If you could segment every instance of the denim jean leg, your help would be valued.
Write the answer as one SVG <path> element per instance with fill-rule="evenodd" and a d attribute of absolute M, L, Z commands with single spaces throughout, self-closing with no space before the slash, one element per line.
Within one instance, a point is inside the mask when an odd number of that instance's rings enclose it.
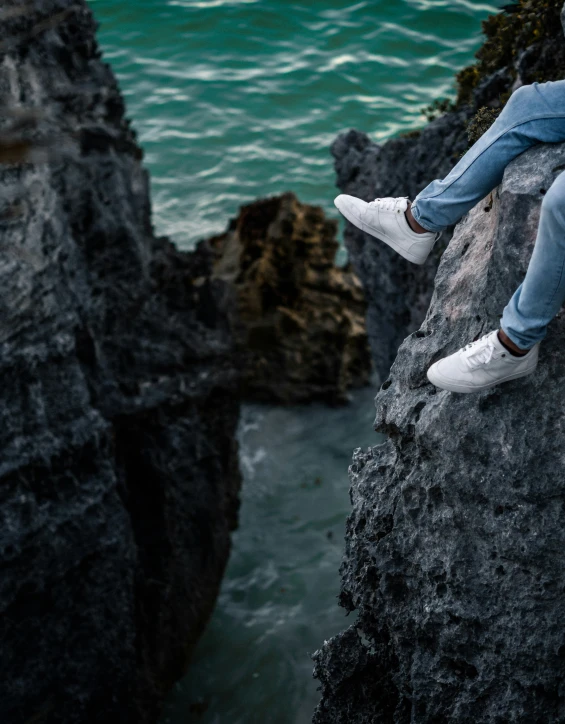
<path fill-rule="evenodd" d="M 515 91 L 494 123 L 461 159 L 445 178 L 433 181 L 416 197 L 412 205 L 413 217 L 425 228 L 431 231 L 440 231 L 454 224 L 500 183 L 505 169 L 509 162 L 532 145 L 541 142 L 557 142 L 565 140 L 565 80 L 540 84 L 536 83 L 519 88 Z"/>
<path fill-rule="evenodd" d="M 523 349 L 528 349 L 544 338 L 548 324 L 558 312 L 565 299 L 565 173 L 561 173 L 556 179 L 543 199 L 537 236 L 534 249 L 525 278 L 504 310 L 501 322 L 502 328 L 513 342 Z"/>

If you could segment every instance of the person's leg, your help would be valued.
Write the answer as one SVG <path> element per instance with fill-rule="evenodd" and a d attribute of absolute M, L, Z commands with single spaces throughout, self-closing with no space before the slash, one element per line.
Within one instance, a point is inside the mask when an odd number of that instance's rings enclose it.
<path fill-rule="evenodd" d="M 436 232 L 454 224 L 501 182 L 505 168 L 511 160 L 531 146 L 541 142 L 557 142 L 565 140 L 565 80 L 524 86 L 515 91 L 494 123 L 463 157 L 443 180 L 434 180 L 416 197 L 411 207 L 412 215 L 422 228 Z"/>
<path fill-rule="evenodd" d="M 561 173 L 554 182 L 544 197 L 541 208 L 541 214 L 535 246 L 524 281 L 517 290 L 504 310 L 501 325 L 503 331 L 520 349 L 529 349 L 545 337 L 547 326 L 560 309 L 565 299 L 565 173 Z"/>
<path fill-rule="evenodd" d="M 524 280 L 504 310 L 500 330 L 495 330 L 455 353 L 434 363 L 428 370 L 428 379 L 439 388 L 456 392 L 474 392 L 489 388 L 499 383 L 531 374 L 537 367 L 539 344 L 546 334 L 547 326 L 559 310 L 565 298 L 565 173 L 561 173 L 556 179 L 543 199 L 535 247 Z M 508 341 L 523 353 L 516 355 L 508 345 Z"/>

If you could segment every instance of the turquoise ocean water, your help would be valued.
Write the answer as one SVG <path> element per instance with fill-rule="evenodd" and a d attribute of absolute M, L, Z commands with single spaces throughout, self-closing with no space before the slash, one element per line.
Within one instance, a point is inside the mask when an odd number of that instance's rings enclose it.
<path fill-rule="evenodd" d="M 293 190 L 302 201 L 321 205 L 331 218 L 339 218 L 332 202 L 336 192 L 330 144 L 340 131 L 357 127 L 378 142 L 424 124 L 420 109 L 438 97 L 453 95 L 454 72 L 470 62 L 480 42 L 480 22 L 501 3 L 466 0 L 377 0 L 373 1 L 313 0 L 301 4 L 274 0 L 90 0 L 101 26 L 99 36 L 105 54 L 118 76 L 151 173 L 154 222 L 158 233 L 169 235 L 181 248 L 189 248 L 199 239 L 224 230 L 241 205 L 258 197 Z M 347 470 L 353 448 L 380 442 L 372 429 L 374 389 L 354 393 L 350 406 L 332 411 L 317 405 L 285 409 L 245 405 L 239 429 L 244 487 L 240 526 L 216 611 L 195 653 L 190 673 L 171 695 L 162 724 L 308 724 L 317 699 L 309 655 L 328 637 L 348 624 L 336 603 L 345 519 L 349 509 Z"/>

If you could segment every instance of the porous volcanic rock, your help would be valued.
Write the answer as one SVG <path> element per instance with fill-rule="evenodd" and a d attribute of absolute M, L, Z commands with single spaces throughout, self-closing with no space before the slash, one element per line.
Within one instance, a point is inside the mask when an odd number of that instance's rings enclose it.
<path fill-rule="evenodd" d="M 0 721 L 12 724 L 39 723 L 156 722 L 162 697 L 185 670 L 190 652 L 212 609 L 230 548 L 230 530 L 236 525 L 240 479 L 234 434 L 238 416 L 237 379 L 226 313 L 224 284 L 209 279 L 208 260 L 201 254 L 184 254 L 152 233 L 147 176 L 112 71 L 100 60 L 92 14 L 83 0 L 34 0 L 3 3 L 0 37 L 1 160 L 27 160 L 24 164 L 0 166 L 0 541 L 0 636 L 1 642 Z"/>
<path fill-rule="evenodd" d="M 232 324 L 235 331 L 244 379 L 243 393 L 246 398 L 265 402 L 294 403 L 318 400 L 333 404 L 346 401 L 348 387 L 367 385 L 372 367 L 365 327 L 366 304 L 360 281 L 350 267 L 340 268 L 335 265 L 337 221 L 326 219 L 322 208 L 300 203 L 294 194 L 286 193 L 279 196 L 261 199 L 243 207 L 226 232 L 201 243 L 200 250 L 212 250 L 214 261 L 214 276 L 235 285 Z"/>
<path fill-rule="evenodd" d="M 340 603 L 349 611 L 357 611 L 357 620 L 344 632 L 330 639 L 315 655 L 315 672 L 322 685 L 322 700 L 314 717 L 315 724 L 427 724 L 449 722 L 453 724 L 542 724 L 565 722 L 565 633 L 562 626 L 565 615 L 565 488 L 564 461 L 565 317 L 561 312 L 550 325 L 536 374 L 476 394 L 460 395 L 438 390 L 427 382 L 426 369 L 436 360 L 498 326 L 501 311 L 525 273 L 535 239 L 540 207 L 546 190 L 565 166 L 565 144 L 536 146 L 509 164 L 501 185 L 460 222 L 439 266 L 431 306 L 420 329 L 406 339 L 376 400 L 376 429 L 389 437 L 384 444 L 355 453 L 350 472 L 353 511 L 348 521 Z"/>

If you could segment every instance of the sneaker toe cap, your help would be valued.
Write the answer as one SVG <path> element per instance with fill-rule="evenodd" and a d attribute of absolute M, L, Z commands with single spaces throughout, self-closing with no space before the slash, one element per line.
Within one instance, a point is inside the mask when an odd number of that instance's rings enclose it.
<path fill-rule="evenodd" d="M 427 379 L 433 384 L 439 387 L 446 385 L 453 385 L 462 384 L 467 385 L 469 382 L 468 375 L 455 364 L 455 361 L 448 357 L 442 359 L 431 365 L 427 372 Z"/>
<path fill-rule="evenodd" d="M 343 194 L 340 194 L 334 200 L 335 206 L 343 213 L 354 216 L 357 218 L 361 218 L 361 214 L 367 204 L 361 200 L 351 196 Z"/>
<path fill-rule="evenodd" d="M 439 363 L 437 362 L 428 368 L 427 373 L 427 377 L 429 381 L 433 384 L 437 386 L 438 383 L 442 381 L 442 376 L 439 371 L 438 367 Z"/>

